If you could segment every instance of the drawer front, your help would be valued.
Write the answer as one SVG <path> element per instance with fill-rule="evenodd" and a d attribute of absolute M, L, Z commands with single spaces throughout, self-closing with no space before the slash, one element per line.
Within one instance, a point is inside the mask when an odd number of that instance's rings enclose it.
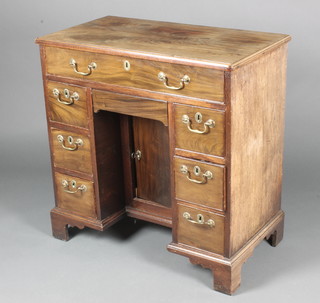
<path fill-rule="evenodd" d="M 119 113 L 127 115 L 156 120 L 161 121 L 164 125 L 168 125 L 167 102 L 158 100 L 154 100 L 145 98 L 130 96 L 123 94 L 113 93 L 105 91 L 93 90 L 92 94 L 93 98 L 94 111 L 103 110 Z"/>
<path fill-rule="evenodd" d="M 224 253 L 224 216 L 220 215 L 194 208 L 183 205 L 178 203 L 178 214 L 177 239 L 179 243 L 181 243 L 209 251 L 215 253 L 223 255 Z"/>
<path fill-rule="evenodd" d="M 223 71 L 206 68 L 204 68 L 146 60 L 130 58 L 72 50 L 49 47 L 46 47 L 46 53 L 47 73 L 61 76 L 106 83 L 143 89 L 172 94 L 192 97 L 222 102 L 224 101 L 224 75 Z M 70 59 L 74 59 L 74 65 L 70 65 Z M 86 73 L 89 75 L 82 75 L 77 72 Z M 125 66 L 126 59 L 130 64 Z"/>
<path fill-rule="evenodd" d="M 86 94 L 86 89 L 76 86 L 68 85 L 63 83 L 48 81 L 47 86 L 47 94 L 49 119 L 52 121 L 55 121 L 86 128 L 88 127 L 87 111 Z"/>
<path fill-rule="evenodd" d="M 96 217 L 95 197 L 94 192 L 94 186 L 93 182 L 79 178 L 55 172 L 55 183 L 56 191 L 57 207 L 68 210 L 81 215 L 97 218 Z"/>
<path fill-rule="evenodd" d="M 90 146 L 90 142 L 88 137 L 81 135 L 68 131 L 52 128 L 51 128 L 53 156 L 54 166 L 57 167 L 78 171 L 89 174 L 92 174 L 92 166 Z"/>
<path fill-rule="evenodd" d="M 177 105 L 176 103 L 175 108 L 175 146 L 178 148 L 193 151 L 211 155 L 221 156 L 221 157 L 225 155 L 225 112 L 220 111 L 189 106 Z"/>
<path fill-rule="evenodd" d="M 204 162 L 186 159 L 186 158 L 175 157 L 174 171 L 175 177 L 175 186 L 176 198 L 182 200 L 219 210 L 225 210 L 225 167 L 220 165 L 211 164 Z"/>

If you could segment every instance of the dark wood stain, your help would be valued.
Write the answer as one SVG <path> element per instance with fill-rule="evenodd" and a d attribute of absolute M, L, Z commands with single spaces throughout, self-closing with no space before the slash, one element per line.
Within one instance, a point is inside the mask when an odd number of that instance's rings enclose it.
<path fill-rule="evenodd" d="M 134 144 L 134 151 L 140 150 L 142 154 L 141 160 L 135 159 L 137 174 L 137 197 L 140 198 L 156 202 L 168 207 L 171 207 L 170 188 L 170 176 L 169 165 L 170 161 L 168 147 L 168 129 L 161 123 L 157 121 L 139 118 L 133 118 Z"/>

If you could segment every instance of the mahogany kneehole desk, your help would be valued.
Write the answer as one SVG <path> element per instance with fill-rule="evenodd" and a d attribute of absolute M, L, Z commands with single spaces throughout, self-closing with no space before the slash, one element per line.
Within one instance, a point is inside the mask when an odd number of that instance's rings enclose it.
<path fill-rule="evenodd" d="M 290 39 L 288 35 L 226 29 L 114 17 L 109 16 L 39 38 L 37 42 L 40 46 L 56 205 L 51 212 L 53 234 L 57 239 L 68 240 L 68 226 L 87 227 L 102 231 L 126 216 L 137 218 L 172 228 L 172 242 L 168 246 L 169 251 L 188 257 L 190 261 L 212 270 L 214 278 L 214 289 L 231 295 L 240 284 L 241 266 L 264 238 L 274 247 L 282 240 L 284 214 L 280 207 L 282 175 L 284 111 L 287 43 Z"/>

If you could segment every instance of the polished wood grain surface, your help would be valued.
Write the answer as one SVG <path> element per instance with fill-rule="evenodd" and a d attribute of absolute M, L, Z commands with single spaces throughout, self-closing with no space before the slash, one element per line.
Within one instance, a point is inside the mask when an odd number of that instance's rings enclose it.
<path fill-rule="evenodd" d="M 222 211 L 225 209 L 225 170 L 224 166 L 214 164 L 201 161 L 192 160 L 185 158 L 175 157 L 174 162 L 175 187 L 176 197 L 178 199 L 187 201 Z M 181 172 L 181 166 L 186 165 L 190 174 L 189 178 L 199 181 L 203 180 L 202 176 L 206 171 L 210 171 L 213 175 L 213 179 L 206 179 L 206 184 L 196 184 L 187 179 L 187 175 Z M 196 176 L 194 173 L 194 166 L 198 166 L 201 170 L 200 176 Z"/>
<path fill-rule="evenodd" d="M 273 216 L 279 211 L 281 194 L 282 176 L 284 117 L 286 65 L 287 46 L 282 46 L 273 52 L 246 66 L 234 72 L 231 76 L 231 103 L 232 108 L 231 115 L 231 155 L 230 178 L 230 195 L 229 199 L 231 218 L 231 240 L 230 254 L 234 253 L 247 241 Z"/>
<path fill-rule="evenodd" d="M 153 201 L 167 207 L 171 207 L 170 187 L 170 163 L 168 137 L 168 128 L 158 121 L 134 117 L 133 120 L 134 146 L 134 151 L 141 150 L 141 159 L 139 160 L 135 157 L 137 184 L 137 197 L 147 200 Z"/>
<path fill-rule="evenodd" d="M 66 124 L 88 128 L 87 106 L 86 97 L 86 91 L 83 87 L 75 86 L 63 83 L 48 81 L 47 84 L 47 89 L 48 109 L 49 119 L 52 121 L 61 122 Z M 69 105 L 60 103 L 57 98 L 53 93 L 53 89 L 57 89 L 60 93 L 59 99 L 63 102 L 71 102 L 70 98 L 65 98 L 63 93 L 65 89 L 69 89 L 70 95 L 77 93 L 80 99 L 73 101 L 73 104 Z"/>
<path fill-rule="evenodd" d="M 90 146 L 90 141 L 88 137 L 73 132 L 55 128 L 51 128 L 52 151 L 54 164 L 55 167 L 63 168 L 75 171 L 78 171 L 89 174 L 92 174 L 92 162 Z M 80 139 L 83 141 L 83 145 L 78 147 L 78 149 L 73 151 L 66 150 L 62 147 L 62 143 L 57 140 L 58 135 L 61 135 L 65 138 L 64 143 L 66 147 L 74 147 L 74 143 L 70 145 L 67 140 L 68 136 L 72 136 L 74 140 Z"/>
<path fill-rule="evenodd" d="M 49 47 L 46 48 L 47 70 L 48 74 L 58 75 L 68 77 L 99 82 L 105 82 L 110 84 L 137 88 L 165 93 L 175 95 L 180 95 L 223 102 L 224 79 L 224 75 L 222 71 L 207 68 L 203 68 L 184 65 L 171 64 L 153 61 L 130 58 L 130 71 L 124 70 L 124 62 L 128 58 L 119 56 L 114 56 L 102 54 Z M 160 72 L 164 72 L 168 79 L 168 85 L 178 87 L 183 76 L 188 75 L 190 79 L 190 83 L 184 85 L 183 89 L 177 90 L 166 88 L 163 82 L 159 80 L 158 75 Z M 86 77 L 75 72 L 73 68 L 69 63 L 71 58 L 75 59 L 78 65 L 78 70 L 82 72 L 87 72 L 89 63 L 95 62 L 98 66 Z"/>
<path fill-rule="evenodd" d="M 167 108 L 167 102 L 159 100 L 154 100 L 145 98 L 141 98 L 123 94 L 118 94 L 105 91 L 93 90 L 93 101 L 94 111 L 96 112 L 100 110 L 109 111 L 128 115 L 157 120 L 162 122 L 166 126 L 168 125 Z"/>
<path fill-rule="evenodd" d="M 178 243 L 182 243 L 198 248 L 219 254 L 223 254 L 224 248 L 224 217 L 220 215 L 214 213 L 191 207 L 178 203 L 178 211 L 177 215 L 178 223 Z M 215 226 L 211 227 L 207 225 L 201 225 L 192 223 L 185 219 L 183 215 L 186 211 L 191 215 L 191 219 L 195 220 L 198 214 L 201 214 L 206 222 L 211 219 L 215 222 Z"/>
<path fill-rule="evenodd" d="M 224 156 L 225 152 L 225 113 L 222 111 L 212 110 L 191 106 L 185 106 L 176 104 L 174 109 L 175 115 L 175 144 L 176 148 L 198 152 L 211 155 Z M 208 127 L 208 132 L 204 134 L 193 133 L 188 129 L 188 125 L 182 121 L 184 114 L 188 116 L 191 122 L 191 128 L 195 130 L 203 131 L 205 127 L 204 123 L 210 119 L 214 120 L 215 124 L 213 128 Z M 202 113 L 202 121 L 198 124 L 195 117 L 196 113 Z"/>
<path fill-rule="evenodd" d="M 96 217 L 95 199 L 93 182 L 72 176 L 70 176 L 56 172 L 55 175 L 56 200 L 57 207 L 68 210 L 75 213 L 86 216 L 92 217 Z M 67 180 L 69 183 L 73 180 L 77 182 L 77 186 L 84 185 L 86 186 L 87 190 L 83 192 L 78 190 L 75 194 L 65 192 L 62 183 L 63 180 Z M 71 191 L 75 189 L 70 188 Z"/>
<path fill-rule="evenodd" d="M 93 152 L 92 158 L 95 159 L 93 164 L 95 168 L 95 183 L 97 186 L 96 193 L 98 209 L 99 219 L 103 220 L 111 217 L 125 209 L 124 185 L 124 181 L 122 163 L 121 140 L 120 129 L 120 119 L 119 115 L 111 112 L 101 111 L 93 116 L 94 120 L 91 126 L 92 133 L 92 137 L 94 137 L 92 152 Z"/>
<path fill-rule="evenodd" d="M 278 34 L 203 26 L 190 25 L 156 21 L 133 19 L 108 16 L 36 39 L 37 43 L 89 50 L 116 54 L 120 53 L 137 57 L 146 57 L 151 59 L 164 60 L 171 62 L 185 62 L 211 65 L 223 69 L 234 68 L 251 58 L 263 53 L 267 50 L 290 40 L 290 35 Z"/>

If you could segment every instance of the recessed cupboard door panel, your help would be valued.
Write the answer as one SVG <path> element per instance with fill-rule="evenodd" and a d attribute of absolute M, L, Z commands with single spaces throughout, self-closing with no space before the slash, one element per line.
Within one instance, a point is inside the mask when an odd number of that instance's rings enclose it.
<path fill-rule="evenodd" d="M 171 206 L 170 187 L 170 160 L 169 151 L 168 128 L 158 121 L 140 118 L 133 118 L 134 151 L 133 155 L 136 166 L 137 198 L 139 198 L 158 203 L 169 208 Z"/>

